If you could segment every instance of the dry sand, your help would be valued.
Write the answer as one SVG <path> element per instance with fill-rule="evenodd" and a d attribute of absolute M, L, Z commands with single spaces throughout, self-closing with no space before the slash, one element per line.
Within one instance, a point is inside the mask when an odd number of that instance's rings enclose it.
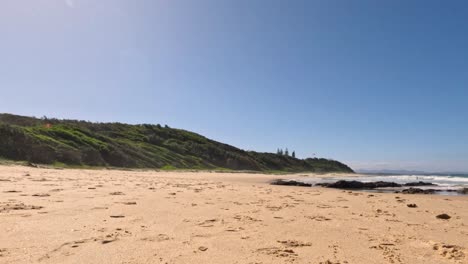
<path fill-rule="evenodd" d="M 272 186 L 267 183 L 270 179 L 289 177 L 256 174 L 156 172 L 104 170 L 59 170 L 12 166 L 0 166 L 0 263 L 260 263 L 468 263 L 468 196 L 455 197 L 430 195 L 376 194 L 317 188 L 280 186 Z M 445 213 L 453 217 L 448 220 L 437 219 L 436 215 Z M 406 204 L 416 204 L 417 208 L 410 208 Z"/>

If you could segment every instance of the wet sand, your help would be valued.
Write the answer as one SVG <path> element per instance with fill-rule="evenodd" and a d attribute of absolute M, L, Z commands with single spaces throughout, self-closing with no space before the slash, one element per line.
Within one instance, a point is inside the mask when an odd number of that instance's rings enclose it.
<path fill-rule="evenodd" d="M 235 173 L 130 171 L 108 170 L 60 170 L 13 166 L 0 166 L 0 263 L 261 263 L 468 263 L 468 196 L 413 195 L 348 191 L 310 187 L 274 186 L 267 184 L 272 179 L 302 177 L 297 175 L 272 175 Z M 435 218 L 444 213 L 452 217 L 447 220 Z"/>

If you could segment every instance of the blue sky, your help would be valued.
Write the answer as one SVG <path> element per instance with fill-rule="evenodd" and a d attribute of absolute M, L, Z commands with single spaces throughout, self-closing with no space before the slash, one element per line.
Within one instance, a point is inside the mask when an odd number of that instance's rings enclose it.
<path fill-rule="evenodd" d="M 0 111 L 25 115 L 135 123 L 160 123 L 197 132 L 213 139 L 251 150 L 274 152 L 279 147 L 295 150 L 299 157 L 317 156 L 337 159 L 346 162 L 356 169 L 416 169 L 434 171 L 468 171 L 468 3 L 464 1 L 422 1 L 268 0 L 173 0 L 169 1 L 147 0 L 5 0 L 0 3 Z"/>

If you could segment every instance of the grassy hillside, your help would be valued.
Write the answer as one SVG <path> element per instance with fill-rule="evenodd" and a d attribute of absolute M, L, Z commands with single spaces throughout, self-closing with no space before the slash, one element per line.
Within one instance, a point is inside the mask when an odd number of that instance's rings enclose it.
<path fill-rule="evenodd" d="M 119 123 L 94 123 L 82 121 L 50 119 L 42 119 L 6 114 L 0 114 L 0 157 L 7 159 L 29 161 L 34 163 L 121 167 L 134 168 L 157 168 L 170 169 L 174 168 L 199 169 L 221 169 L 267 171 L 277 171 L 300 172 L 304 171 L 321 172 L 353 172 L 348 166 L 336 161 L 324 159 L 311 158 L 303 160 L 270 153 L 249 152 L 221 143 L 206 138 L 195 133 L 179 129 L 170 128 L 166 126 L 144 124 L 138 125 L 131 125 Z"/>

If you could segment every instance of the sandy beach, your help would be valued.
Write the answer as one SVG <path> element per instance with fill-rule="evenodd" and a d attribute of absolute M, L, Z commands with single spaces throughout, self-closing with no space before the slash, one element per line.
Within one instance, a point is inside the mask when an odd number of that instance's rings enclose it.
<path fill-rule="evenodd" d="M 310 187 L 272 186 L 267 183 L 276 178 L 301 177 L 297 175 L 272 175 L 237 173 L 175 172 L 105 170 L 45 169 L 17 166 L 0 166 L 0 263 L 237 263 L 468 263 L 468 196 L 413 195 L 348 191 Z M 435 216 L 445 213 L 452 217 L 447 220 L 439 219 Z"/>

